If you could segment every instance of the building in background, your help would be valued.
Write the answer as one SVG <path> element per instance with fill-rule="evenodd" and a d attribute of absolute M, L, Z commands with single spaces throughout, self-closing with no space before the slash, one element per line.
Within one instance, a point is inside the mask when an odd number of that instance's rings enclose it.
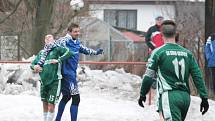
<path fill-rule="evenodd" d="M 175 5 L 174 5 L 177 0 L 85 0 L 85 3 L 89 5 L 89 10 L 90 14 L 92 17 L 96 17 L 108 23 L 113 26 L 129 29 L 137 30 L 142 31 L 147 31 L 147 30 L 150 26 L 155 24 L 155 17 L 159 15 L 163 15 L 165 19 L 173 19 L 174 21 L 175 15 Z"/>

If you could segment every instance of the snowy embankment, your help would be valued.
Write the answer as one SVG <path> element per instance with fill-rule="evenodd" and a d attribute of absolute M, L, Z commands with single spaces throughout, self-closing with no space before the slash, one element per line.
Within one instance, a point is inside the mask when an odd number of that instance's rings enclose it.
<path fill-rule="evenodd" d="M 155 111 L 155 104 L 149 106 L 146 101 L 145 108 L 139 107 L 137 103 L 137 99 L 139 95 L 139 89 L 141 81 L 141 77 L 127 73 L 123 69 L 119 69 L 112 71 L 108 71 L 104 72 L 101 70 L 91 70 L 86 67 L 82 67 L 78 69 L 78 80 L 80 80 L 79 84 L 81 95 L 81 100 L 78 117 L 78 121 L 146 121 L 158 121 L 159 116 Z M 1 69 L 0 92 L 0 121 L 42 121 L 42 104 L 40 100 L 39 94 L 38 79 L 38 75 L 32 74 L 29 68 L 29 65 L 24 65 L 9 64 L 5 65 L 1 65 Z M 215 102 L 210 100 L 210 108 L 208 112 L 202 117 L 199 111 L 200 99 L 199 97 L 192 97 L 191 107 L 190 108 L 187 116 L 186 121 L 213 121 L 215 118 Z M 66 109 L 63 116 L 63 121 L 69 121 L 69 105 L 64 109 Z M 14 84 L 7 84 L 9 83 L 16 83 Z"/>

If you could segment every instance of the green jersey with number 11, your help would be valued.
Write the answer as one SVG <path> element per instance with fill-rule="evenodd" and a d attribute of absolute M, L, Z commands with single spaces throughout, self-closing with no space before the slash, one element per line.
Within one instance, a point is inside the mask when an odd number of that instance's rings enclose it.
<path fill-rule="evenodd" d="M 207 92 L 202 76 L 200 69 L 193 55 L 190 51 L 179 45 L 174 43 L 167 43 L 162 46 L 161 47 L 154 50 L 148 61 L 146 73 L 145 73 L 142 85 L 141 91 L 141 95 L 146 95 L 145 85 L 146 86 L 151 84 L 146 84 L 152 82 L 152 81 L 154 77 L 158 81 L 158 85 L 159 93 L 161 94 L 166 91 L 173 90 L 179 90 L 186 91 L 190 94 L 189 83 L 189 77 L 191 74 L 194 83 L 200 95 L 200 97 L 206 97 L 208 96 Z M 148 80 L 149 82 L 146 81 Z"/>

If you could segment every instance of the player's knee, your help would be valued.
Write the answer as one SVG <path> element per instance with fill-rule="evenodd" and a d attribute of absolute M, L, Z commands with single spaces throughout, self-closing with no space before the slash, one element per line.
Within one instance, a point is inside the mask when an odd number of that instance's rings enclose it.
<path fill-rule="evenodd" d="M 72 105 L 79 105 L 80 101 L 80 95 L 79 94 L 77 95 L 73 95 L 72 98 Z"/>
<path fill-rule="evenodd" d="M 48 111 L 53 113 L 55 108 L 55 105 L 53 104 L 48 104 Z"/>
<path fill-rule="evenodd" d="M 66 104 L 71 98 L 71 95 L 64 95 L 62 99 L 62 102 L 63 100 Z"/>

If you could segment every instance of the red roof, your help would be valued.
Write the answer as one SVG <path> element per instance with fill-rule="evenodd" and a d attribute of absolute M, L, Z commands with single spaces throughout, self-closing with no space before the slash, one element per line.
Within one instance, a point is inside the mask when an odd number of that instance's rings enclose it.
<path fill-rule="evenodd" d="M 123 32 L 122 31 L 123 35 L 132 40 L 135 42 L 142 42 L 140 41 L 144 42 L 144 37 L 142 37 L 132 32 L 125 31 L 127 32 Z"/>

